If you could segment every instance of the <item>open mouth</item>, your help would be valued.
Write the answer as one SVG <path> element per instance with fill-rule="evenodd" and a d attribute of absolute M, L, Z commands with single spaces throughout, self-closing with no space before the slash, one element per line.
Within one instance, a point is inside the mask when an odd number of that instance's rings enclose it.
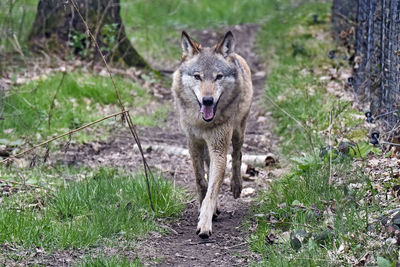
<path fill-rule="evenodd" d="M 218 103 L 207 106 L 206 106 L 202 104 L 201 103 L 201 107 L 200 112 L 202 113 L 202 117 L 204 121 L 208 122 L 212 121 L 214 117 L 216 112 L 217 106 Z"/>
<path fill-rule="evenodd" d="M 205 105 L 199 102 L 200 108 L 200 112 L 202 113 L 202 117 L 204 121 L 208 122 L 212 121 L 215 116 L 217 109 L 218 104 L 220 99 L 222 95 L 221 95 L 217 102 L 212 104 L 213 105 Z"/>

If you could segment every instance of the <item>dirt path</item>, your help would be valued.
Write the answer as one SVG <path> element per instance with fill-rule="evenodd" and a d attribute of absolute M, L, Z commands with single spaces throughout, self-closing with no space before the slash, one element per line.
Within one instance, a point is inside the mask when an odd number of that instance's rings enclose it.
<path fill-rule="evenodd" d="M 247 264 L 251 258 L 256 256 L 250 254 L 246 241 L 248 237 L 246 231 L 242 231 L 245 216 L 249 213 L 250 204 L 255 194 L 250 194 L 237 200 L 233 199 L 229 186 L 229 173 L 227 173 L 219 195 L 219 204 L 222 212 L 213 225 L 213 234 L 209 240 L 201 240 L 196 236 L 195 231 L 197 223 L 198 211 L 197 203 L 193 201 L 187 205 L 183 217 L 168 225 L 171 231 L 169 235 L 161 235 L 157 233 L 151 233 L 147 239 L 140 242 L 136 249 L 137 254 L 147 265 L 172 266 L 242 266 Z M 253 73 L 254 99 L 248 122 L 243 153 L 265 155 L 273 150 L 273 145 L 277 143 L 271 132 L 271 121 L 261 103 L 266 76 L 265 71 L 265 66 L 259 62 L 253 46 L 258 28 L 258 25 L 242 25 L 229 28 L 233 31 L 236 41 L 236 51 L 248 61 Z M 80 164 L 92 166 L 105 164 L 130 169 L 136 169 L 141 166 L 141 158 L 132 149 L 133 142 L 127 133 L 122 133 L 117 138 L 104 142 L 94 142 L 70 149 L 65 155 L 63 161 L 69 164 Z M 162 170 L 164 176 L 169 177 L 195 195 L 195 183 L 189 157 L 178 153 L 169 153 L 153 150 L 147 145 L 146 157 L 150 165 Z M 140 128 L 139 133 L 142 143 L 156 145 L 171 145 L 182 148 L 186 148 L 186 140 L 179 127 L 177 115 L 173 111 L 168 116 L 168 122 L 165 127 L 147 128 Z M 218 34 L 212 31 L 207 30 L 192 32 L 196 39 L 205 46 L 215 44 L 226 29 L 222 29 Z M 244 181 L 244 188 L 256 189 L 264 184 L 261 180 L 268 175 L 260 175 L 257 182 L 253 181 Z M 267 174 L 262 170 L 258 170 L 262 173 Z"/>

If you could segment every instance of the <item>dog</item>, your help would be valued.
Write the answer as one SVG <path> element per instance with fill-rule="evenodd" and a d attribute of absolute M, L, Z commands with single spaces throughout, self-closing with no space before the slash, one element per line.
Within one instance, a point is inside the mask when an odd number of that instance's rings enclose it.
<path fill-rule="evenodd" d="M 234 198 L 239 198 L 242 190 L 241 163 L 241 150 L 243 143 L 247 118 L 250 110 L 253 95 L 253 91 L 250 68 L 242 57 L 234 52 L 235 44 L 234 37 L 231 31 L 227 32 L 222 40 L 212 47 L 203 47 L 191 38 L 187 33 L 183 30 L 181 42 L 183 52 L 181 64 L 173 74 L 172 91 L 181 127 L 187 138 L 188 147 L 195 175 L 200 213 L 196 233 L 200 238 L 209 238 L 212 233 L 212 219 L 220 213 L 217 207 L 217 196 L 224 177 L 227 159 L 228 148 L 231 140 L 233 149 L 232 156 L 232 169 L 231 190 Z M 205 164 L 207 168 L 207 180 L 205 176 Z"/>

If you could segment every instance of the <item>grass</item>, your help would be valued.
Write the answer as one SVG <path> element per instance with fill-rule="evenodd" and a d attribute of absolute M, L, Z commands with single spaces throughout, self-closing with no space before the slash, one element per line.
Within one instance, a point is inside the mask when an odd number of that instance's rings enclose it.
<path fill-rule="evenodd" d="M 3 197 L 0 209 L 0 243 L 7 242 L 12 245 L 25 248 L 36 247 L 41 247 L 47 250 L 73 248 L 85 248 L 98 245 L 106 240 L 117 240 L 121 238 L 132 240 L 153 230 L 160 230 L 155 219 L 177 216 L 183 209 L 182 201 L 185 196 L 180 189 L 175 189 L 170 181 L 157 177 L 151 183 L 153 202 L 155 209 L 154 213 L 150 208 L 145 181 L 142 173 L 133 174 L 115 170 L 103 168 L 96 171 L 74 169 L 67 171 L 65 166 L 60 169 L 36 170 L 18 175 L 26 176 L 27 184 L 43 184 L 42 176 L 46 177 L 47 185 L 51 184 L 54 190 L 39 194 L 28 190 L 22 190 L 8 196 Z M 80 181 L 65 182 L 57 173 L 64 176 L 80 177 Z M 9 171 L 3 169 L 5 179 L 15 176 L 19 171 Z M 60 186 L 60 180 L 66 183 Z"/>
<path fill-rule="evenodd" d="M 362 172 L 361 168 L 353 168 L 351 160 L 344 160 L 332 165 L 332 171 L 341 179 L 336 179 L 334 183 L 329 184 L 330 169 L 328 164 L 311 164 L 307 170 L 299 170 L 291 172 L 278 181 L 272 184 L 268 192 L 260 195 L 259 204 L 254 207 L 255 214 L 266 214 L 267 218 L 257 220 L 258 225 L 257 230 L 251 237 L 252 249 L 260 254 L 265 258 L 257 265 L 266 266 L 330 266 L 334 265 L 341 266 L 350 264 L 344 255 L 334 255 L 343 243 L 350 249 L 353 256 L 360 258 L 365 251 L 363 245 L 367 240 L 371 243 L 366 230 L 369 225 L 368 213 L 380 210 L 378 203 L 367 203 L 359 202 L 366 196 L 367 186 L 360 189 L 352 189 L 351 184 L 364 183 L 369 179 Z M 270 235 L 278 237 L 272 245 L 266 239 Z"/>
<path fill-rule="evenodd" d="M 263 26 L 258 39 L 258 51 L 263 54 L 269 65 L 269 71 L 265 102 L 276 122 L 276 134 L 281 137 L 281 156 L 292 169 L 280 179 L 272 183 L 269 189 L 260 194 L 250 222 L 256 230 L 251 234 L 250 243 L 253 250 L 263 256 L 261 261 L 253 264 L 259 266 L 347 266 L 355 263 L 349 259 L 360 259 L 374 242 L 377 235 L 371 234 L 372 228 L 379 233 L 382 229 L 382 225 L 374 223 L 369 214 L 378 214 L 382 210 L 379 202 L 370 199 L 371 185 L 369 178 L 363 173 L 363 166 L 355 163 L 350 155 L 334 152 L 338 148 L 340 140 L 346 137 L 367 151 L 372 151 L 370 145 L 359 141 L 365 139 L 365 134 L 357 128 L 363 121 L 353 117 L 360 112 L 351 109 L 349 102 L 339 100 L 327 92 L 327 83 L 319 78 L 333 69 L 349 68 L 347 61 L 341 58 L 345 53 L 333 59 L 328 58 L 329 51 L 336 49 L 328 34 L 330 30 L 330 17 L 331 3 L 306 3 L 295 8 L 289 6 L 278 12 Z M 374 250 L 373 257 L 377 259 L 381 257 L 397 260 L 397 252 L 386 245 Z M 328 130 L 330 118 L 334 118 L 331 130 L 331 148 L 329 145 Z M 339 247 L 347 249 L 340 252 Z M 359 153 L 364 157 L 368 153 Z"/>
<path fill-rule="evenodd" d="M 14 49 L 16 43 L 14 38 L 14 34 L 18 42 L 23 48 L 26 48 L 25 43 L 30 31 L 30 27 L 33 23 L 35 18 L 38 0 L 20 0 L 16 1 L 8 0 L 0 1 L 0 53 Z"/>
<path fill-rule="evenodd" d="M 77 264 L 78 267 L 112 267 L 116 266 L 121 267 L 129 267 L 142 266 L 142 265 L 139 260 L 129 261 L 128 259 L 119 257 L 117 256 L 111 257 L 107 257 L 102 255 L 102 256 L 93 257 L 89 257 L 84 260 L 84 261 Z"/>
<path fill-rule="evenodd" d="M 289 157 L 302 151 L 310 152 L 313 148 L 322 145 L 322 141 L 319 137 L 318 132 L 329 127 L 329 112 L 337 105 L 337 101 L 333 101 L 326 93 L 325 88 L 326 84 L 320 81 L 313 71 L 324 64 L 329 63 L 328 52 L 335 48 L 329 40 L 316 40 L 318 29 L 324 28 L 329 31 L 329 19 L 327 10 L 331 7 L 329 3 L 319 4 L 305 4 L 295 9 L 289 8 L 277 14 L 287 14 L 277 16 L 264 26 L 259 37 L 258 49 L 261 53 L 263 47 L 268 47 L 269 51 L 263 53 L 271 66 L 268 81 L 266 95 L 266 102 L 270 106 L 278 126 L 277 133 L 284 138 L 282 153 Z M 270 99 L 302 124 L 300 125 L 292 118 L 283 113 L 281 109 L 271 104 Z M 320 23 L 313 23 L 313 17 L 317 13 Z M 312 146 L 308 140 L 312 138 Z"/>
<path fill-rule="evenodd" d="M 156 59 L 156 63 L 164 62 L 175 63 L 179 60 L 181 54 L 180 41 L 181 30 L 185 30 L 192 31 L 206 28 L 216 30 L 224 26 L 248 23 L 262 23 L 268 19 L 271 11 L 282 8 L 278 2 L 270 0 L 254 0 L 246 1 L 236 0 L 228 1 L 220 0 L 214 1 L 208 0 L 204 1 L 186 0 L 182 1 L 178 0 L 166 1 L 150 0 L 152 1 L 142 0 L 134 1 L 122 0 L 121 14 L 127 27 L 127 32 L 131 41 L 138 50 L 140 54 L 144 55 L 147 59 Z"/>
<path fill-rule="evenodd" d="M 61 73 L 53 74 L 48 77 L 44 77 L 37 81 L 33 81 L 21 86 L 15 86 L 7 92 L 5 97 L 2 101 L 3 106 L 2 115 L 4 119 L 0 121 L 0 138 L 6 143 L 15 141 L 18 137 L 33 138 L 39 135 L 43 137 L 68 131 L 105 116 L 119 111 L 117 101 L 111 80 L 107 77 L 78 72 L 65 74 L 64 80 Z M 167 111 L 166 107 L 161 105 L 150 115 L 146 111 L 136 112 L 144 108 L 151 100 L 151 96 L 141 86 L 115 75 L 116 84 L 119 89 L 121 98 L 128 107 L 135 107 L 132 113 L 135 123 L 142 126 L 153 126 L 161 124 Z M 101 126 L 107 128 L 114 127 L 120 123 L 113 119 L 102 122 Z M 78 133 L 78 140 L 84 141 L 90 139 L 90 133 Z M 49 117 L 51 106 L 55 95 L 54 106 Z M 49 128 L 49 118 L 51 122 Z"/>

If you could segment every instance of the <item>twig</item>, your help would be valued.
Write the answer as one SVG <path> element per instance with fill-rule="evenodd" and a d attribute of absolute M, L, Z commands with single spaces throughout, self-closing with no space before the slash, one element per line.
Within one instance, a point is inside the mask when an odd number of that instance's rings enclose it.
<path fill-rule="evenodd" d="M 91 126 L 104 120 L 126 113 L 128 113 L 128 111 L 120 111 L 122 112 L 115 113 L 102 118 L 90 123 L 76 129 L 70 131 L 66 133 L 62 134 L 43 142 L 36 145 L 17 154 L 13 156 L 0 161 L 0 163 L 5 163 L 9 161 L 17 159 L 18 157 L 31 151 L 37 148 L 47 144 L 58 139 L 68 135 L 70 135 L 81 130 Z"/>
<path fill-rule="evenodd" d="M 331 130 L 333 125 L 332 110 L 331 110 L 329 114 L 329 120 L 330 126 L 329 124 L 328 140 L 329 138 L 328 144 L 330 148 L 329 155 L 329 179 L 328 184 L 331 185 L 332 181 L 332 155 L 331 138 Z"/>
<path fill-rule="evenodd" d="M 0 178 L 0 183 L 11 183 L 13 184 L 25 186 L 37 188 L 42 188 L 42 187 L 35 185 L 34 185 L 23 183 L 18 182 L 14 181 L 6 180 L 1 180 Z"/>
<path fill-rule="evenodd" d="M 152 210 L 155 211 L 152 200 L 150 187 L 149 176 L 150 175 L 153 181 L 154 181 L 153 175 L 150 168 L 147 163 L 143 151 L 138 134 L 134 125 L 131 117 L 129 111 L 125 112 L 125 108 L 121 99 L 115 82 L 113 77 L 109 66 L 100 48 L 96 39 L 93 35 L 88 25 L 83 17 L 80 12 L 75 2 L 75 0 L 71 0 L 72 5 L 78 14 L 84 24 L 86 28 L 88 33 L 92 39 L 105 65 L 108 72 L 114 88 L 116 95 L 117 96 L 122 113 L 122 120 L 126 119 L 128 126 L 133 137 L 135 141 L 138 146 L 142 159 L 144 168 L 145 176 L 150 205 Z"/>
<path fill-rule="evenodd" d="M 293 120 L 302 128 L 306 131 L 307 131 L 307 130 L 302 123 L 298 120 L 292 115 L 286 111 L 277 104 L 267 95 L 265 95 L 266 99 L 269 101 L 285 114 Z"/>
<path fill-rule="evenodd" d="M 66 75 L 66 71 L 65 70 L 59 84 L 53 97 L 52 100 L 49 110 L 48 117 L 48 128 L 50 132 L 51 125 L 51 121 L 53 110 L 55 105 L 55 101 L 57 96 L 64 81 L 64 79 Z"/>
<path fill-rule="evenodd" d="M 14 48 L 21 56 L 26 66 L 27 65 L 28 65 L 24 54 L 18 40 L 17 36 L 14 34 L 13 33 L 13 38 L 9 38 L 10 43 L 12 44 Z"/>
<path fill-rule="evenodd" d="M 160 225 L 162 229 L 163 228 L 167 230 L 169 230 L 176 235 L 180 235 L 179 234 L 177 231 L 170 227 L 166 225 Z"/>
<path fill-rule="evenodd" d="M 395 143 L 383 141 L 380 142 L 380 143 L 394 146 L 400 146 L 400 144 L 399 143 Z"/>

